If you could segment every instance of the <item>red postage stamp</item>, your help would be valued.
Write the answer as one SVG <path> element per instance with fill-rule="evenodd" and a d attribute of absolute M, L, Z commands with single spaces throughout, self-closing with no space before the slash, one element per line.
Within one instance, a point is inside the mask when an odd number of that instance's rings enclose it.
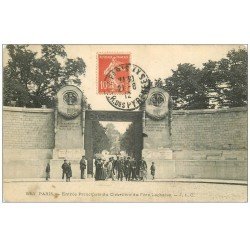
<path fill-rule="evenodd" d="M 123 54 L 121 53 L 117 54 L 111 53 L 109 54 L 98 54 L 98 93 L 101 94 L 124 94 L 129 93 L 130 83 L 130 74 L 128 70 L 123 70 L 125 65 L 126 65 L 130 64 L 130 54 Z"/>

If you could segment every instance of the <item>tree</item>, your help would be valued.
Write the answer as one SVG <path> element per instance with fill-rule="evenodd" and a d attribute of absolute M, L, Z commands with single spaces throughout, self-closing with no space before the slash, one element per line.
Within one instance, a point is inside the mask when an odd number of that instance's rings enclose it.
<path fill-rule="evenodd" d="M 120 139 L 121 135 L 119 131 L 115 128 L 114 124 L 110 123 L 109 122 L 106 126 L 106 134 L 110 142 L 110 152 L 113 154 L 119 154 L 120 150 Z"/>
<path fill-rule="evenodd" d="M 186 63 L 178 65 L 176 70 L 172 70 L 172 76 L 165 79 L 159 79 L 155 80 L 155 85 L 163 88 L 169 92 L 173 100 L 173 109 L 199 109 L 229 107 L 239 107 L 247 105 L 247 61 L 248 55 L 246 49 L 239 49 L 238 51 L 232 50 L 228 52 L 227 57 L 217 61 L 209 61 L 204 63 L 202 69 L 197 69 L 194 65 Z"/>
<path fill-rule="evenodd" d="M 207 90 L 204 86 L 200 80 L 201 76 L 201 70 L 196 68 L 193 64 L 185 63 L 183 64 L 178 64 L 177 69 L 172 71 L 172 76 L 167 78 L 164 80 L 159 79 L 155 81 L 156 86 L 162 87 L 168 91 L 174 100 L 173 105 L 173 109 L 201 109 L 208 108 L 209 102 L 207 95 Z"/>
<path fill-rule="evenodd" d="M 213 108 L 222 106 L 224 98 L 223 95 L 221 87 L 220 88 L 221 82 L 220 75 L 218 69 L 218 62 L 209 60 L 209 61 L 203 64 L 203 67 L 201 71 L 201 78 L 200 80 L 206 88 L 207 90 L 207 95 L 209 99 L 209 107 L 207 108 Z"/>
<path fill-rule="evenodd" d="M 220 80 L 225 86 L 223 90 L 224 97 L 224 101 L 223 105 L 230 107 L 238 107 L 247 105 L 247 98 L 248 72 L 247 74 L 248 66 L 248 54 L 246 49 L 239 49 L 238 51 L 232 50 L 228 52 L 226 59 L 221 59 L 218 63 L 218 67 Z"/>
<path fill-rule="evenodd" d="M 227 53 L 227 58 L 223 58 L 218 61 L 209 61 L 203 64 L 202 74 L 202 78 L 201 80 L 208 89 L 209 89 L 210 95 L 210 99 L 214 99 L 218 107 L 236 107 L 247 106 L 247 61 L 248 55 L 246 49 L 239 49 L 238 51 L 232 50 Z M 212 92 L 214 96 L 211 96 Z"/>
<path fill-rule="evenodd" d="M 105 149 L 109 151 L 110 149 L 111 144 L 109 139 L 106 134 L 106 130 L 99 121 L 93 121 L 93 129 L 92 133 L 94 138 L 93 139 L 93 150 L 94 154 L 99 153 L 100 153 Z"/>
<path fill-rule="evenodd" d="M 53 107 L 55 103 L 55 95 L 60 88 L 68 84 L 73 84 L 80 85 L 81 83 L 80 76 L 85 74 L 86 66 L 82 58 L 71 59 L 67 58 L 67 54 L 63 45 L 41 45 L 41 51 L 33 51 L 29 49 L 29 45 L 7 45 L 6 48 L 8 50 L 9 58 L 7 65 L 4 68 L 4 75 L 3 79 L 4 83 L 3 94 L 3 99 L 4 105 L 10 105 L 12 101 L 16 101 L 17 106 L 37 107 L 41 107 L 41 105 L 46 105 L 49 107 Z"/>
<path fill-rule="evenodd" d="M 121 137 L 120 143 L 121 149 L 122 150 L 123 150 L 129 155 L 133 157 L 134 157 L 135 152 L 135 148 L 134 137 L 135 137 L 134 132 L 134 123 L 131 123 L 128 128 L 127 128 L 125 132 Z"/>

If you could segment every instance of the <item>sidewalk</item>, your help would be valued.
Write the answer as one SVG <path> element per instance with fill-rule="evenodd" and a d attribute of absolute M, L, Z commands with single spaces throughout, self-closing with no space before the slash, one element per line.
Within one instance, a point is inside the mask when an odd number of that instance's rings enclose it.
<path fill-rule="evenodd" d="M 181 178 L 177 178 L 175 179 L 155 179 L 153 180 L 149 179 L 144 181 L 144 183 L 147 182 L 175 182 L 194 183 L 203 183 L 222 184 L 243 185 L 248 185 L 248 182 L 243 180 L 231 180 L 211 179 L 195 179 Z M 17 179 L 3 179 L 4 184 L 5 183 L 16 182 L 48 182 L 43 178 L 21 178 Z M 85 179 L 71 179 L 71 182 L 95 182 L 94 178 L 87 178 Z M 65 180 L 59 179 L 50 179 L 49 182 L 65 182 Z M 117 180 L 113 181 L 110 179 L 107 180 L 107 182 L 122 182 Z M 97 181 L 100 182 L 104 182 L 102 181 Z M 124 182 L 126 182 L 125 180 L 124 178 Z M 135 181 L 138 182 L 140 181 Z"/>

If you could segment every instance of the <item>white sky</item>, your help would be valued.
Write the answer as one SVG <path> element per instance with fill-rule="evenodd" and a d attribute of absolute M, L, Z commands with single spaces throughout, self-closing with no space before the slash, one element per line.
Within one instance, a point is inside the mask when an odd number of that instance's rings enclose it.
<path fill-rule="evenodd" d="M 107 124 L 112 123 L 118 131 L 122 134 L 123 134 L 131 123 L 132 122 L 114 122 L 106 121 L 108 122 L 101 121 L 103 122 L 100 122 L 105 128 Z"/>

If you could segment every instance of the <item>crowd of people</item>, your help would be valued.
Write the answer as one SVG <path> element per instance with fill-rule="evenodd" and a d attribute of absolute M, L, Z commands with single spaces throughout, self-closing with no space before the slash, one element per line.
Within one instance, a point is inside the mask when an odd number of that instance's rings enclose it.
<path fill-rule="evenodd" d="M 116 159 L 114 157 L 110 157 L 108 161 L 107 161 L 101 157 L 96 157 L 94 164 L 94 170 L 93 176 L 96 181 L 103 180 L 112 179 L 113 181 L 118 180 L 123 181 L 124 179 L 127 181 L 145 181 L 147 178 L 147 164 L 143 157 L 141 160 L 137 161 L 134 158 L 128 157 L 117 156 Z M 70 182 L 70 178 L 72 177 L 72 172 L 71 163 L 65 159 L 61 167 L 62 169 L 62 179 L 66 178 L 66 182 Z M 87 161 L 84 155 L 80 161 L 80 171 L 81 171 L 80 175 L 81 179 L 85 179 L 85 171 L 87 168 Z M 150 168 L 151 175 L 153 180 L 155 178 L 155 174 L 156 168 L 153 161 Z M 46 174 L 46 180 L 49 180 L 50 176 L 50 166 L 48 162 L 45 170 Z"/>
<path fill-rule="evenodd" d="M 108 161 L 106 163 L 106 160 L 100 157 L 95 160 L 95 175 L 94 173 L 95 180 L 105 180 L 110 178 L 113 180 L 118 180 L 123 181 L 124 179 L 127 181 L 143 181 L 148 178 L 147 177 L 147 164 L 143 157 L 141 160 L 137 161 L 133 158 L 129 157 L 125 157 L 117 156 L 115 160 L 114 157 L 110 157 Z M 155 176 L 155 165 L 153 161 L 150 169 L 152 177 L 153 180 Z"/>

